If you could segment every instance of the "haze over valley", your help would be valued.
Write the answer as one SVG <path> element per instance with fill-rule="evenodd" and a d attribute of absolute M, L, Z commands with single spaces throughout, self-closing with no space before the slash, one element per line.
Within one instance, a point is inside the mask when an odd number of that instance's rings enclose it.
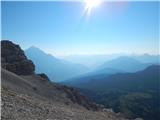
<path fill-rule="evenodd" d="M 78 55 L 73 56 L 68 59 L 70 57 L 64 57 L 62 58 L 56 57 L 43 51 L 36 47 L 31 47 L 25 50 L 25 52 L 26 56 L 34 62 L 36 66 L 36 72 L 39 73 L 43 72 L 47 74 L 51 80 L 58 82 L 73 78 L 78 76 L 82 76 L 88 74 L 98 75 L 103 74 L 123 73 L 126 72 L 134 72 L 142 70 L 153 64 L 157 65 L 160 64 L 159 60 L 160 56 L 158 55 L 151 55 L 147 54 L 137 55 L 125 55 L 121 54 L 105 55 L 89 55 L 85 56 L 81 55 L 79 59 Z M 45 64 L 43 64 L 44 62 L 45 60 Z M 89 63 L 93 63 L 92 65 Z M 79 61 L 76 60 L 78 59 Z"/>

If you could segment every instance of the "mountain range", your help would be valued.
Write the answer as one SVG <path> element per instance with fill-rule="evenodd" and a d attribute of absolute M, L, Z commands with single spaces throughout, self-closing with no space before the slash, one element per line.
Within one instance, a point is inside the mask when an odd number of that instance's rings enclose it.
<path fill-rule="evenodd" d="M 139 55 L 137 54 L 128 54 L 121 53 L 117 54 L 110 54 L 106 55 L 108 54 L 104 55 L 106 54 L 102 55 L 71 55 L 60 57 L 66 60 L 71 62 L 76 63 L 82 64 L 90 68 L 90 69 L 94 69 L 99 66 L 106 62 L 107 62 L 122 56 L 126 56 L 134 59 L 140 62 L 145 64 L 152 63 L 156 64 L 160 63 L 159 58 L 160 60 L 160 55 L 156 55 L 144 54 Z"/>
<path fill-rule="evenodd" d="M 25 51 L 26 56 L 30 59 L 32 60 L 36 67 L 36 73 L 40 73 L 43 72 L 47 74 L 52 81 L 60 82 L 62 81 L 89 76 L 101 76 L 105 75 L 105 76 L 116 73 L 130 72 L 134 72 L 145 69 L 147 67 L 152 64 L 158 64 L 158 56 L 153 56 L 145 55 L 137 57 L 125 56 L 120 56 L 120 54 L 107 56 L 102 56 L 97 60 L 102 61 L 95 67 L 93 67 L 94 65 L 90 68 L 86 67 L 86 64 L 80 64 L 76 63 L 76 60 L 71 62 L 68 61 L 70 60 L 63 58 L 65 59 L 55 57 L 52 55 L 48 54 L 36 47 L 32 46 L 26 50 Z M 90 59 L 88 59 L 88 63 L 93 61 L 92 59 L 96 57 L 94 56 L 90 57 L 86 57 Z M 148 61 L 149 62 L 143 61 L 147 59 L 143 59 L 147 57 Z M 83 58 L 82 56 L 82 60 L 83 62 Z M 97 57 L 99 57 L 98 54 Z M 106 60 L 103 59 L 106 58 Z M 139 60 L 136 59 L 139 58 Z"/>
<path fill-rule="evenodd" d="M 143 70 L 149 66 L 154 64 L 157 65 L 159 64 L 157 62 L 149 63 L 143 63 L 131 57 L 126 56 L 122 56 L 117 58 L 116 58 L 103 63 L 103 64 L 100 65 L 95 68 L 96 69 L 91 70 L 88 72 L 84 74 L 82 74 L 78 76 L 74 77 L 70 79 L 66 79 L 65 81 L 70 81 L 70 84 L 72 81 L 72 83 L 76 82 L 77 83 L 82 82 L 86 82 L 90 80 L 91 79 L 101 79 L 110 75 L 118 73 L 133 73 L 137 71 Z"/>
<path fill-rule="evenodd" d="M 88 71 L 88 68 L 85 66 L 80 64 L 76 64 L 66 61 L 62 59 L 59 59 L 51 55 L 44 52 L 38 48 L 34 47 L 31 47 L 26 50 L 25 49 L 25 54 L 28 58 L 32 60 L 36 67 L 36 73 L 46 73 L 51 80 L 54 81 L 60 81 L 71 78 L 84 73 Z"/>
<path fill-rule="evenodd" d="M 104 69 L 111 68 L 121 70 L 127 72 L 134 72 L 145 69 L 146 67 L 150 65 L 149 63 L 147 64 L 142 63 L 135 59 L 127 56 L 122 56 L 120 57 L 119 57 L 115 59 L 108 61 L 99 66 L 97 69 Z"/>

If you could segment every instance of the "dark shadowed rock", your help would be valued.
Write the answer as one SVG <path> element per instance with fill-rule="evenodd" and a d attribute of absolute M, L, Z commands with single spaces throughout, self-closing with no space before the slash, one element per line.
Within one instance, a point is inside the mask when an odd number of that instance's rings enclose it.
<path fill-rule="evenodd" d="M 34 74 L 35 68 L 35 67 L 32 61 L 30 60 L 28 60 L 23 51 L 20 47 L 20 46 L 15 44 L 10 41 L 6 40 L 2 40 L 1 43 L 1 58 L 2 68 L 7 69 L 9 71 L 10 71 L 19 75 L 27 75 Z"/>
<path fill-rule="evenodd" d="M 72 102 L 75 103 L 76 103 L 86 108 L 86 109 L 96 111 L 101 110 L 104 108 L 96 104 L 91 101 L 85 96 L 79 93 L 78 90 L 74 89 L 76 88 L 69 87 L 64 85 L 65 86 L 60 86 L 58 87 L 57 85 L 57 89 L 58 89 L 65 92 L 66 93 L 68 98 L 71 99 Z"/>
<path fill-rule="evenodd" d="M 49 79 L 47 75 L 43 73 L 39 74 L 36 74 L 39 76 L 43 79 L 49 81 Z"/>

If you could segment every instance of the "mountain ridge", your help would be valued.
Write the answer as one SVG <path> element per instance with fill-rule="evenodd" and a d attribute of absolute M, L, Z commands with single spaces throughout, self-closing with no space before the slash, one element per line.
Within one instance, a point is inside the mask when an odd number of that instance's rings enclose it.
<path fill-rule="evenodd" d="M 65 79 L 67 79 L 86 72 L 87 70 L 88 72 L 88 68 L 82 65 L 78 64 L 74 64 L 64 60 L 59 59 L 49 54 L 47 54 L 43 51 L 38 48 L 32 47 L 25 50 L 25 52 L 26 56 L 33 61 L 36 66 L 36 71 L 37 73 L 41 72 L 45 72 L 49 77 L 51 80 L 56 81 L 61 81 Z M 45 65 L 44 63 L 45 61 Z"/>
<path fill-rule="evenodd" d="M 111 68 L 121 70 L 127 72 L 134 72 L 145 69 L 146 68 L 148 64 L 144 64 L 135 59 L 131 57 L 125 56 L 121 56 L 117 58 L 106 62 L 99 66 L 97 69 Z"/>

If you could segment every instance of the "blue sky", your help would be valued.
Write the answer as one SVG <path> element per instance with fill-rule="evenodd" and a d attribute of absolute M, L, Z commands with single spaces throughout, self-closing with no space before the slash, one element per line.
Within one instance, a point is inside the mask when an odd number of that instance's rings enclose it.
<path fill-rule="evenodd" d="M 105 2 L 93 9 L 90 15 L 85 14 L 85 3 L 81 2 L 2 2 L 2 39 L 8 39 L 16 43 L 20 44 L 23 49 L 25 49 L 31 46 L 36 46 L 49 53 L 56 55 L 86 54 L 101 54 L 124 53 L 134 53 L 141 54 L 145 53 L 154 54 L 158 54 L 159 50 L 158 25 L 159 6 L 158 2 L 113 2 Z"/>

